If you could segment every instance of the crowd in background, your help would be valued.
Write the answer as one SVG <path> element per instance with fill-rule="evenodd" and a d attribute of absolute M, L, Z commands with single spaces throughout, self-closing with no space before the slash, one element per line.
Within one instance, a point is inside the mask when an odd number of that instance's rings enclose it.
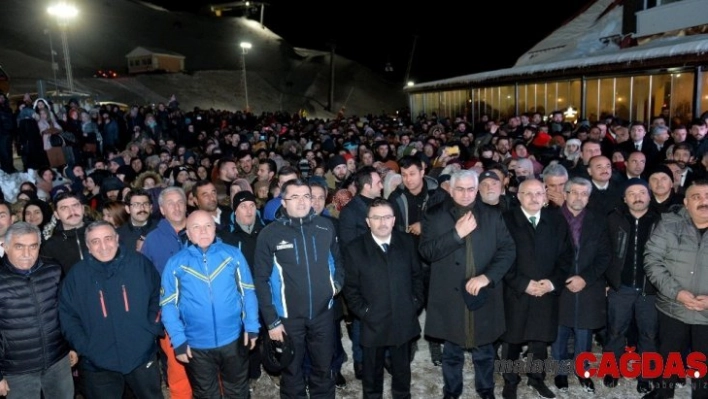
<path fill-rule="evenodd" d="M 118 233 L 122 250 L 143 254 L 161 275 L 188 240 L 205 251 L 213 244 L 179 233 L 194 223 L 197 229 L 212 221 L 219 241 L 239 248 L 255 281 L 245 278 L 241 287 L 261 289 L 268 276 L 258 275 L 260 231 L 298 213 L 300 200 L 312 203 L 299 218 L 312 213 L 328 220 L 319 230 L 332 229 L 342 255 L 335 262 L 350 278 L 352 265 L 362 261 L 346 249 L 369 231 L 377 238 L 374 227 L 391 219 L 391 230 L 381 227 L 385 238 L 394 230 L 411 238 L 410 249 L 419 264 L 420 291 L 412 292 L 415 312 L 428 311 L 425 332 L 433 364 L 443 367 L 446 397 L 456 398 L 462 393 L 451 364 L 468 348 L 476 359 L 489 355 L 478 348 L 489 344 L 497 358 L 518 359 L 524 344 L 541 359 L 551 346 L 553 356 L 568 357 L 557 340 L 573 334 L 587 346 L 594 333 L 608 352 L 638 342 L 642 351 L 659 350 L 661 320 L 654 305 L 641 307 L 636 297 L 662 295 L 660 283 L 645 277 L 642 249 L 663 214 L 679 215 L 687 210 L 683 201 L 693 181 L 701 185 L 708 167 L 708 118 L 698 118 L 685 125 L 671 125 L 667 115 L 657 115 L 650 121 L 623 121 L 608 114 L 597 121 L 567 121 L 562 112 L 528 112 L 499 122 L 484 115 L 472 122 L 464 116 L 412 115 L 405 109 L 379 115 L 340 115 L 332 119 L 308 118 L 300 113 L 274 112 L 253 113 L 208 109 L 183 110 L 174 96 L 166 103 L 130 107 L 106 106 L 84 107 L 74 98 L 64 105 L 27 96 L 16 105 L 0 94 L 0 163 L 5 174 L 18 172 L 12 153 L 18 154 L 22 170 L 36 170 L 36 180 L 22 182 L 16 195 L 3 201 L 8 214 L 0 218 L 0 238 L 15 222 L 25 222 L 41 230 L 41 255 L 56 260 L 66 276 L 75 265 L 99 250 L 87 241 L 89 232 L 109 228 Z M 475 297 L 487 284 L 504 286 L 507 308 L 488 337 L 475 336 L 473 322 L 461 326 L 462 338 L 450 336 L 442 324 L 447 317 L 430 317 L 439 307 L 440 278 L 436 273 L 444 256 L 434 244 L 468 247 L 458 262 L 472 264 L 463 277 L 474 280 L 476 270 L 484 270 L 477 246 L 464 238 L 496 222 L 495 214 L 503 218 L 506 247 L 510 261 L 497 278 L 464 286 Z M 370 311 L 363 303 L 352 304 L 361 292 L 341 275 L 331 275 L 335 297 L 331 374 L 333 386 L 347 386 L 340 369 L 347 354 L 341 344 L 341 325 L 349 329 L 356 377 L 364 380 L 364 397 L 379 397 L 382 366 L 395 374 L 394 397 L 410 396 L 410 378 L 399 372 L 414 354 L 397 352 L 401 339 L 390 338 L 373 345 L 360 314 Z M 606 242 L 604 260 L 591 262 L 600 295 L 583 309 L 598 316 L 591 322 L 578 324 L 578 310 L 563 309 L 563 288 L 577 295 L 590 282 L 587 274 L 577 283 L 582 221 L 574 221 L 587 207 Z M 282 395 L 292 398 L 306 389 L 329 398 L 330 392 L 320 386 L 321 359 L 296 345 L 300 363 L 283 378 Z M 186 349 L 161 338 L 159 359 L 175 399 L 203 380 L 191 365 L 185 378 L 171 374 L 170 367 L 186 360 Z M 544 233 L 548 243 L 567 234 L 566 246 L 550 259 L 533 253 L 535 238 L 516 234 L 530 224 L 536 230 L 537 217 L 554 227 Z M 535 325 L 549 325 L 541 332 L 527 334 L 529 309 L 512 307 L 514 288 L 532 297 L 554 292 L 562 301 L 525 305 L 541 311 Z M 612 213 L 643 226 L 622 239 L 641 243 L 630 248 L 616 247 Z M 536 257 L 551 265 L 554 278 L 519 278 L 520 269 L 541 267 L 521 258 Z M 700 325 L 692 338 L 706 337 L 706 308 L 696 291 L 690 308 L 700 316 L 681 325 Z M 283 310 L 276 303 L 269 316 L 260 315 L 261 332 L 279 328 Z M 83 355 L 70 331 L 63 330 L 70 343 L 53 348 L 61 354 Z M 544 375 L 531 375 L 529 384 L 543 397 L 555 397 L 543 383 Z M 455 217 L 447 226 L 433 219 L 447 203 Z M 493 385 L 476 379 L 476 390 L 481 397 L 493 397 Z M 505 397 L 515 397 L 518 380 L 505 374 Z M 644 395 L 664 395 L 641 378 L 636 389 Z M 260 355 L 251 354 L 250 380 L 260 377 Z M 430 231 L 446 234 L 457 228 L 448 242 L 437 242 Z M 605 287 L 625 295 L 622 300 L 605 299 Z M 144 376 L 125 380 L 137 392 Z M 592 382 L 579 376 L 581 387 L 594 393 Z M 554 380 L 558 390 L 568 389 L 567 378 Z M 270 296 L 257 294 L 261 313 Z M 390 216 L 369 213 L 382 206 L 392 212 Z M 93 365 L 85 374 L 91 376 L 102 362 L 89 358 Z M 251 319 L 243 332 L 259 335 Z M 708 270 L 699 262 L 700 279 L 708 278 Z M 115 249 L 105 262 L 113 262 L 121 253 Z M 386 347 L 386 353 L 367 350 L 372 346 Z M 168 326 L 168 338 L 182 335 Z M 573 312 L 571 326 L 562 312 Z M 617 381 L 604 379 L 605 386 L 616 386 Z M 172 250 L 163 248 L 173 242 L 181 243 Z M 130 370 L 117 368 L 121 375 L 131 375 Z M 371 205 L 380 196 L 388 202 Z M 640 257 L 628 261 L 627 251 Z M 269 338 L 283 341 L 279 333 Z M 406 345 L 416 343 L 406 335 Z"/>

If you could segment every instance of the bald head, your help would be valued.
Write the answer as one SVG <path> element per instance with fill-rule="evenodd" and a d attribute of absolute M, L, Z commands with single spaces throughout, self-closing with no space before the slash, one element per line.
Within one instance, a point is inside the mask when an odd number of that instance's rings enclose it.
<path fill-rule="evenodd" d="M 188 239 L 194 244 L 205 250 L 213 243 L 216 235 L 216 224 L 214 220 L 208 212 L 200 210 L 198 210 L 191 213 L 187 219 L 186 227 Z"/>

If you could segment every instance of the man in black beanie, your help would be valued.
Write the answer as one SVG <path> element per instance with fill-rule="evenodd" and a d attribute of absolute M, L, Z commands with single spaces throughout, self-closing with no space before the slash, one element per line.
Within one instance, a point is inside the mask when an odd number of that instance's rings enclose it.
<path fill-rule="evenodd" d="M 340 155 L 335 155 L 327 161 L 327 169 L 328 171 L 325 176 L 329 190 L 335 191 L 341 188 L 344 181 L 346 181 L 350 174 L 347 168 L 345 158 Z"/>
<path fill-rule="evenodd" d="M 650 207 L 660 213 L 669 212 L 672 207 L 676 205 L 680 207 L 683 206 L 683 195 L 678 193 L 674 190 L 674 177 L 671 168 L 665 164 L 659 164 L 650 173 L 648 177 L 648 182 L 650 190 Z"/>

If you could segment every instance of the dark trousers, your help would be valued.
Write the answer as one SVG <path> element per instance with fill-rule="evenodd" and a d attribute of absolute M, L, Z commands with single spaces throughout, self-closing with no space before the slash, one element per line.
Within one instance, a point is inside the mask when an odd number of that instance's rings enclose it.
<path fill-rule="evenodd" d="M 656 295 L 642 295 L 640 291 L 628 286 L 621 286 L 618 291 L 611 290 L 608 294 L 608 310 L 607 337 L 603 351 L 614 353 L 618 360 L 624 352 L 627 345 L 626 337 L 632 321 L 636 322 L 637 334 L 637 353 L 656 352 L 658 348 L 658 312 L 655 307 L 656 301 Z"/>
<path fill-rule="evenodd" d="M 445 341 L 443 347 L 443 363 L 442 367 L 443 371 L 444 386 L 443 390 L 444 394 L 456 398 L 461 396 L 463 388 L 463 369 L 465 361 L 465 351 L 471 352 L 473 362 L 475 371 L 475 390 L 480 394 L 492 392 L 494 388 L 494 366 L 495 352 L 492 344 L 483 345 L 472 349 L 465 349 L 456 344 L 449 341 Z"/>
<path fill-rule="evenodd" d="M 374 347 L 362 347 L 363 351 L 363 362 L 362 377 L 363 399 L 379 399 L 383 397 L 384 372 L 384 360 L 388 354 L 391 364 L 391 372 L 392 380 L 391 384 L 392 398 L 397 399 L 407 399 L 411 398 L 410 388 L 411 384 L 411 369 L 410 365 L 411 351 L 411 344 L 409 342 L 396 347 L 392 346 Z"/>
<path fill-rule="evenodd" d="M 342 367 L 346 359 L 346 353 L 344 350 L 342 343 L 342 338 L 341 319 L 334 320 L 334 352 L 331 367 L 333 375 L 341 372 Z M 303 361 L 303 374 L 306 380 L 309 380 L 312 367 L 309 351 L 306 351 Z"/>
<path fill-rule="evenodd" d="M 658 312 L 659 328 L 659 352 L 663 359 L 666 359 L 670 353 L 684 353 L 685 349 L 690 347 L 692 351 L 699 352 L 704 354 L 708 353 L 708 325 L 692 325 L 684 323 L 661 312 Z M 708 398 L 708 377 L 704 376 L 699 379 L 691 379 L 692 391 L 692 399 L 704 399 Z M 666 398 L 673 397 L 674 393 L 674 386 L 679 376 L 673 376 L 670 378 L 661 380 L 659 388 L 661 394 Z"/>
<path fill-rule="evenodd" d="M 248 378 L 253 380 L 260 378 L 261 374 L 262 357 L 261 352 L 261 346 L 263 341 L 265 332 L 261 329 L 259 333 L 259 338 L 256 342 L 256 344 L 253 349 L 249 351 L 248 356 Z"/>
<path fill-rule="evenodd" d="M 333 399 L 335 395 L 335 386 L 331 368 L 334 350 L 334 312 L 330 309 L 312 319 L 299 318 L 295 319 L 281 319 L 285 332 L 292 340 L 295 352 L 294 358 L 290 365 L 283 370 L 280 382 L 280 393 L 282 399 L 303 398 L 307 397 L 302 367 L 304 357 L 306 350 L 310 353 L 311 369 L 309 380 L 309 399 Z"/>
<path fill-rule="evenodd" d="M 572 359 L 568 351 L 568 343 L 571 336 L 574 336 L 574 357 L 576 357 L 583 352 L 590 352 L 592 348 L 592 344 L 593 330 L 589 329 L 580 329 L 559 325 L 557 339 L 552 343 L 551 348 L 552 357 L 556 360 L 560 361 Z M 564 375 L 565 369 L 559 368 L 558 375 Z M 587 370 L 588 364 L 585 364 L 585 370 Z"/>
<path fill-rule="evenodd" d="M 243 343 L 243 336 L 228 345 L 212 349 L 191 349 L 192 357 L 186 365 L 187 374 L 195 399 L 211 399 L 230 398 L 245 399 L 249 398 L 248 372 L 248 349 Z M 221 390 L 223 388 L 223 397 Z"/>
<path fill-rule="evenodd" d="M 547 359 L 548 355 L 547 349 L 548 343 L 539 341 L 528 341 L 528 350 L 527 352 L 529 356 L 533 355 L 533 360 L 539 360 L 544 361 Z M 523 344 L 502 343 L 502 354 L 501 358 L 504 360 L 509 360 L 513 361 L 519 359 L 523 349 Z M 503 377 L 505 381 L 505 384 L 518 384 L 520 381 L 520 376 L 515 373 L 504 373 Z M 545 370 L 540 373 L 528 373 L 529 379 L 533 379 L 539 381 L 543 381 L 545 378 Z"/>
<path fill-rule="evenodd" d="M 80 369 L 84 382 L 85 392 L 87 399 L 121 399 L 123 395 L 124 387 L 127 384 L 136 396 L 141 399 L 148 399 L 163 398 L 161 387 L 159 367 L 156 356 L 153 356 L 149 362 L 138 367 L 127 374 L 107 370 L 95 371 L 91 371 L 84 368 Z"/>

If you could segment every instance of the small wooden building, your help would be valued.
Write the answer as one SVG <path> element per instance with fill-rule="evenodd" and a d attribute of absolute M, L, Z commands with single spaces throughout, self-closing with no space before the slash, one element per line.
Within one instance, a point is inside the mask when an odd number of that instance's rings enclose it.
<path fill-rule="evenodd" d="M 185 56 L 171 51 L 157 48 L 138 46 L 126 55 L 128 66 L 128 73 L 133 74 L 155 72 L 180 72 L 185 70 Z"/>

